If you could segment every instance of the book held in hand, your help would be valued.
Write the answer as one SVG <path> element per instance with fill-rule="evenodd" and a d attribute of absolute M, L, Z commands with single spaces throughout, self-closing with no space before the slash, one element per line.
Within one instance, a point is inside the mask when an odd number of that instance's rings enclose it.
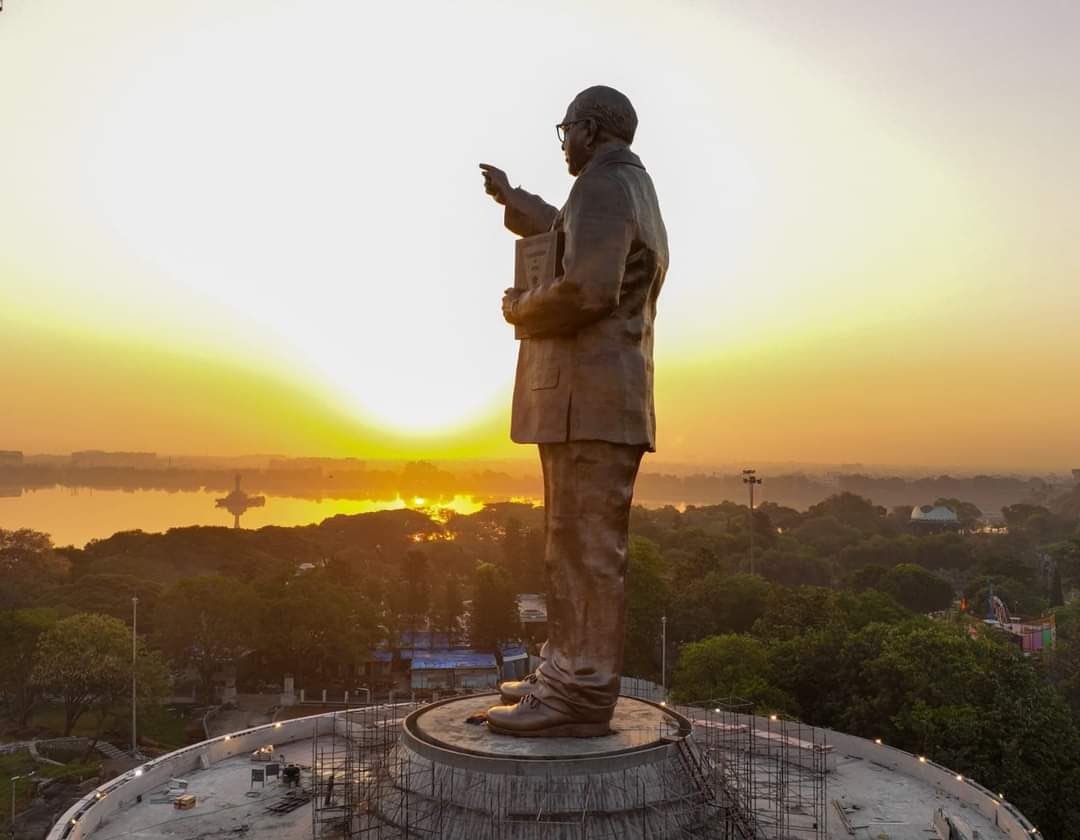
<path fill-rule="evenodd" d="M 545 282 L 551 281 L 562 274 L 562 263 L 564 243 L 564 235 L 562 231 L 551 231 L 516 240 L 514 288 L 523 291 L 528 291 Z M 527 332 L 521 326 L 515 326 L 515 338 L 528 338 Z"/>

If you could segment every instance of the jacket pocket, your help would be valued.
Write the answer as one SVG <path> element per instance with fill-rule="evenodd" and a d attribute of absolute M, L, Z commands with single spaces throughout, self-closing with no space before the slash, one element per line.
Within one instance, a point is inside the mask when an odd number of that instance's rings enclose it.
<path fill-rule="evenodd" d="M 544 366 L 534 371 L 531 380 L 530 386 L 532 390 L 552 389 L 557 387 L 559 380 L 559 376 L 560 370 L 558 366 Z"/>

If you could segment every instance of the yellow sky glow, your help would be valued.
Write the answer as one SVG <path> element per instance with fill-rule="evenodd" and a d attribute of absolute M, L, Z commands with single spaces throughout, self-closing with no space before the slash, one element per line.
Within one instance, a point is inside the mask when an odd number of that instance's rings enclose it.
<path fill-rule="evenodd" d="M 499 457 L 525 453 L 508 442 L 508 408 L 516 347 L 497 305 L 511 278 L 512 240 L 480 186 L 477 161 L 501 164 L 514 180 L 560 204 L 570 186 L 552 128 L 576 90 L 601 81 L 628 91 L 642 118 L 636 145 L 657 184 L 671 239 L 672 265 L 657 321 L 658 458 L 681 461 L 783 460 L 1024 467 L 1080 464 L 1075 418 L 1080 408 L 1080 294 L 1078 108 L 1080 69 L 1060 33 L 1079 20 L 1068 8 L 985 16 L 975 0 L 919 15 L 857 3 L 820 3 L 821 25 L 797 13 L 779 17 L 743 4 L 547 3 L 382 4 L 300 0 L 35 2 L 8 0 L 0 24 L 0 111 L 0 342 L 9 401 L 0 417 L 0 447 L 49 452 L 92 447 L 221 454 L 259 451 L 377 457 Z"/>

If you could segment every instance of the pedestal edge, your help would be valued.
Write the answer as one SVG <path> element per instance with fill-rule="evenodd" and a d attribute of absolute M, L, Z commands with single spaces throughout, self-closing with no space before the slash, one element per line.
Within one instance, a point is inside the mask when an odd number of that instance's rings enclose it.
<path fill-rule="evenodd" d="M 464 698 L 456 697 L 430 704 L 409 714 L 402 723 L 401 745 L 433 763 L 452 766 L 476 772 L 523 776 L 574 775 L 623 770 L 667 759 L 680 742 L 691 735 L 693 726 L 689 719 L 660 704 L 634 697 L 625 698 L 652 706 L 678 723 L 678 733 L 672 737 L 665 737 L 644 745 L 574 757 L 531 756 L 517 756 L 505 757 L 459 747 L 446 746 L 425 735 L 417 723 L 419 716 L 433 708 L 460 701 Z M 485 696 L 498 697 L 497 692 L 490 695 L 473 695 L 469 700 L 478 700 Z"/>

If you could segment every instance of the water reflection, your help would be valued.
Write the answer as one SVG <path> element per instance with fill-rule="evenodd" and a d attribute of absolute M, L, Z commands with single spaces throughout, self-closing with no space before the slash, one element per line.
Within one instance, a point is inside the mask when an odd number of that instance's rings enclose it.
<path fill-rule="evenodd" d="M 230 511 L 216 506 L 219 493 L 210 491 L 106 490 L 86 488 L 53 487 L 46 489 L 26 490 L 19 496 L 0 496 L 0 529 L 29 528 L 51 534 L 54 544 L 83 546 L 89 540 L 106 538 L 119 531 L 138 529 L 149 532 L 162 532 L 170 528 L 197 525 L 229 525 Z M 448 511 L 467 515 L 481 510 L 486 502 L 506 499 L 487 499 L 465 494 L 434 498 L 421 497 L 374 499 L 307 499 L 285 496 L 265 496 L 265 506 L 249 508 L 244 514 L 244 527 L 254 529 L 270 525 L 290 527 L 317 523 L 331 516 L 410 508 L 427 512 L 437 519 L 445 519 Z"/>
<path fill-rule="evenodd" d="M 240 529 L 240 517 L 248 510 L 254 507 L 265 507 L 266 497 L 261 495 L 252 496 L 241 489 L 241 474 L 237 473 L 235 477 L 235 489 L 226 496 L 215 501 L 216 506 L 225 509 L 234 515 L 234 529 Z"/>

